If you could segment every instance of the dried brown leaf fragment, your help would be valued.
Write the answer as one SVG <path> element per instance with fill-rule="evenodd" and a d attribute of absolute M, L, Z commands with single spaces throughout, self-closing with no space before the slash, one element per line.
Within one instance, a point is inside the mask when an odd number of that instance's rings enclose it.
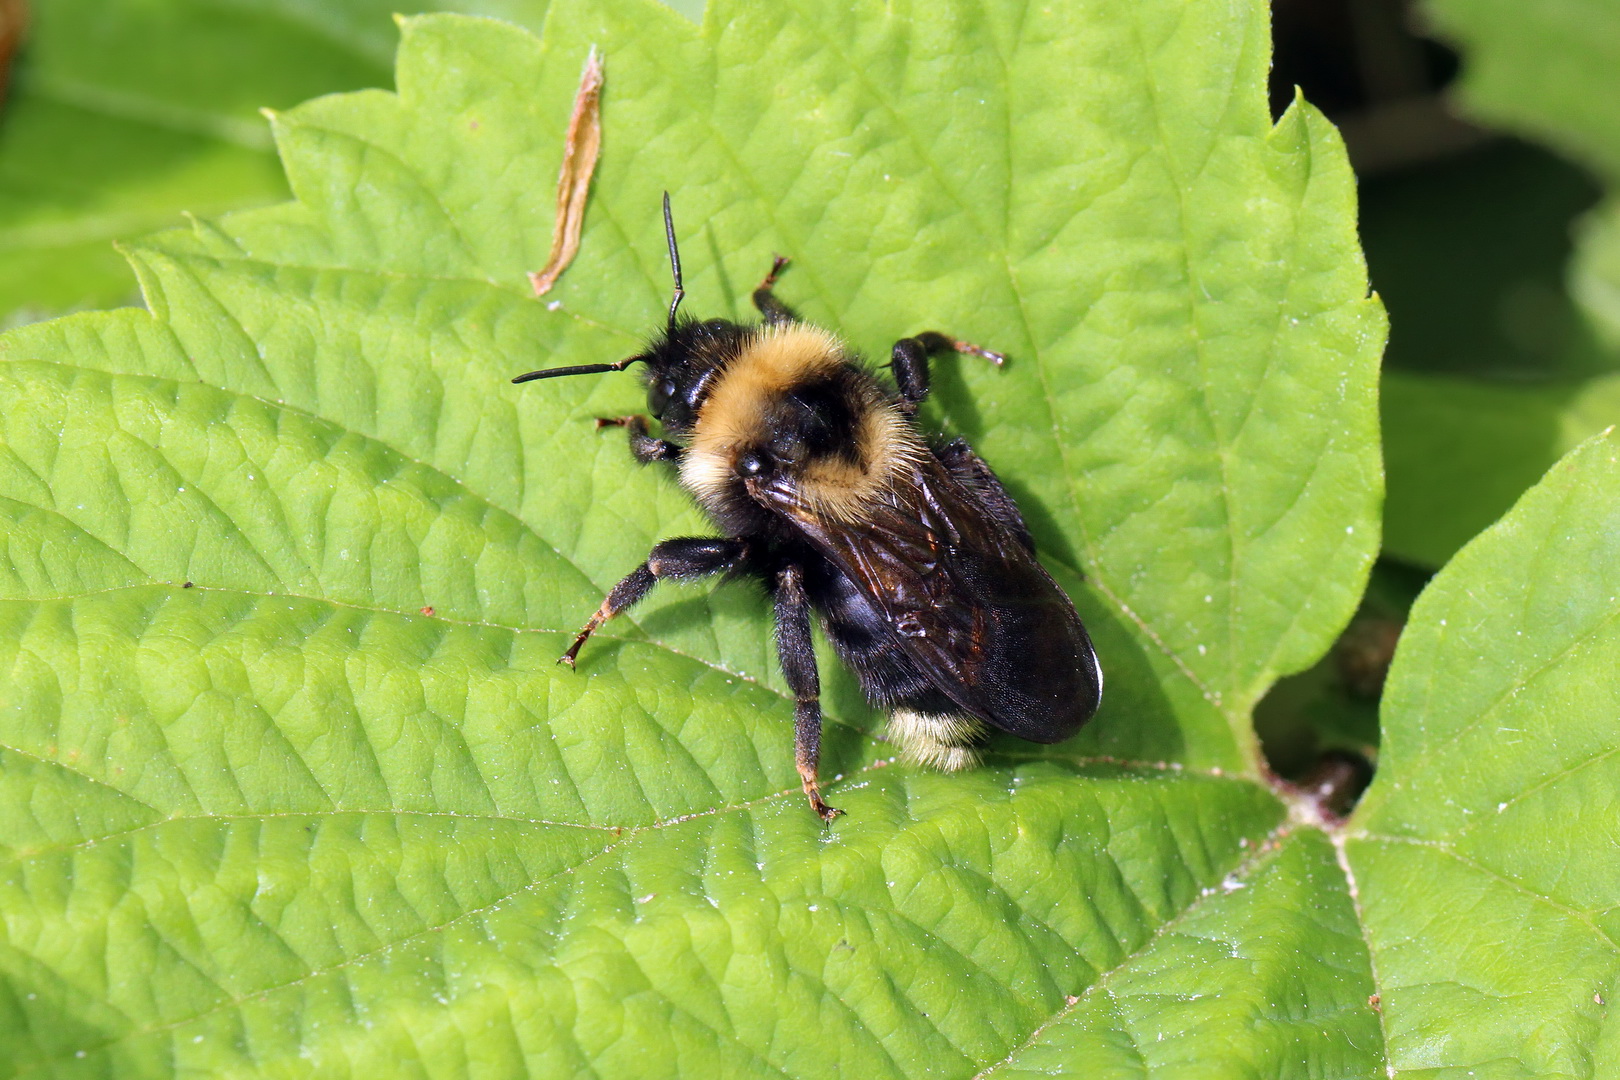
<path fill-rule="evenodd" d="M 0 0 L 0 103 L 4 100 L 14 57 L 21 42 L 27 23 L 27 6 L 25 0 Z"/>
<path fill-rule="evenodd" d="M 600 100 L 603 83 L 603 68 L 600 54 L 592 47 L 583 70 L 566 136 L 558 184 L 556 221 L 549 258 L 544 268 L 528 275 L 536 297 L 544 295 L 575 257 L 579 248 L 588 191 L 601 146 Z"/>

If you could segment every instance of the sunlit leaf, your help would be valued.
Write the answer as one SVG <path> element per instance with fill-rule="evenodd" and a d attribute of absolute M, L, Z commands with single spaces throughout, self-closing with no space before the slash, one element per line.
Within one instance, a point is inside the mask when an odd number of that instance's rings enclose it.
<path fill-rule="evenodd" d="M 1373 981 L 1328 842 L 1273 795 L 1254 745 L 1249 709 L 1279 675 L 1315 662 L 1353 611 L 1379 538 L 1375 382 L 1384 324 L 1354 242 L 1354 185 L 1335 132 L 1302 101 L 1273 126 L 1265 104 L 1265 7 L 932 5 L 914 10 L 830 3 L 715 5 L 702 28 L 655 4 L 554 5 L 542 40 L 507 24 L 442 15 L 404 21 L 396 88 L 318 99 L 275 116 L 273 130 L 296 202 L 207 221 L 128 245 L 149 309 L 78 315 L 1 337 L 0 502 L 8 548 L 0 579 L 0 1060 L 19 1072 L 568 1075 L 966 1076 L 1051 1054 L 1077 1061 L 1096 1032 L 1176 1032 L 1166 1062 L 1203 1040 L 1229 1062 L 1323 1062 L 1323 1075 L 1372 1075 L 1381 1059 L 1365 991 Z M 825 830 L 800 796 L 762 597 L 742 584 L 666 591 L 592 640 L 575 673 L 553 663 L 572 631 L 658 537 L 709 529 L 667 476 L 632 465 L 621 438 L 590 423 L 642 407 L 628 375 L 511 387 L 509 376 L 543 365 L 618 359 L 637 349 L 669 300 L 658 195 L 673 192 L 691 311 L 737 317 L 774 251 L 794 257 L 780 295 L 879 360 L 896 337 L 934 326 L 1008 352 L 1008 366 L 941 361 L 925 423 L 970 437 L 1019 498 L 1045 557 L 1093 628 L 1109 681 L 1102 712 L 1083 735 L 1054 749 L 1000 739 L 982 768 L 947 778 L 898 765 L 847 676 L 829 671 L 828 794 L 849 814 Z M 546 260 L 563 126 L 590 45 L 606 56 L 603 148 L 578 259 L 542 303 L 524 277 Z M 1226 1003 L 1166 1005 L 1156 985 L 1190 987 L 1206 964 Z"/>
<path fill-rule="evenodd" d="M 1380 773 L 1351 823 L 1344 849 L 1357 884 L 1382 1002 L 1391 1065 L 1398 1075 L 1486 1075 L 1504 1077 L 1592 1077 L 1612 1074 L 1617 1043 L 1611 1005 L 1620 982 L 1616 884 L 1620 879 L 1615 832 L 1620 763 L 1614 718 L 1620 710 L 1620 688 L 1612 677 L 1620 652 L 1620 444 L 1613 434 L 1590 441 L 1558 464 L 1503 520 L 1464 549 L 1437 577 L 1414 608 L 1386 688 Z"/>

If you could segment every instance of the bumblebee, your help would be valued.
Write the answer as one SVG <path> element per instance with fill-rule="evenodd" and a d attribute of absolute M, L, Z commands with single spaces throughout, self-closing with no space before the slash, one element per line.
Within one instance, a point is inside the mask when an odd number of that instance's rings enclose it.
<path fill-rule="evenodd" d="M 948 352 L 974 353 L 999 363 L 1001 356 L 931 330 L 897 341 L 891 355 L 892 386 L 880 381 L 835 335 L 800 320 L 773 292 L 786 260 L 778 258 L 751 298 L 763 317 L 756 326 L 678 316 L 684 290 L 667 192 L 662 209 L 675 287 L 666 325 L 645 351 L 620 361 L 533 371 L 513 382 L 645 367 L 649 413 L 662 423 L 662 437 L 652 434 L 643 415 L 599 420 L 598 426 L 624 426 L 637 462 L 667 462 L 723 535 L 666 539 L 655 545 L 644 562 L 614 587 L 559 661 L 571 665 L 597 626 L 640 601 L 660 580 L 689 581 L 720 573 L 756 576 L 773 598 L 779 660 L 795 699 L 795 762 L 811 807 L 827 822 L 842 812 L 823 801 L 818 780 L 821 717 L 817 663 L 812 649 L 811 612 L 818 613 L 825 636 L 873 705 L 890 713 L 888 735 L 911 761 L 948 771 L 975 763 L 975 748 L 992 728 L 1041 744 L 1066 739 L 1092 717 L 1101 701 L 1102 675 L 1092 644 L 1071 602 L 1036 559 L 1033 542 L 1020 513 L 994 473 L 963 440 L 932 443 L 919 434 L 915 417 L 929 390 L 929 358 Z"/>

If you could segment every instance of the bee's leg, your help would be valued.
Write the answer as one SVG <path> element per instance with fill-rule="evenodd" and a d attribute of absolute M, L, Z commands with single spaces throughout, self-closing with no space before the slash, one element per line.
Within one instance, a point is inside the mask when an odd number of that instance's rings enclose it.
<path fill-rule="evenodd" d="M 653 437 L 649 434 L 648 421 L 645 416 L 635 415 L 623 417 L 599 418 L 595 422 L 598 429 L 611 426 L 627 428 L 631 451 L 636 460 L 643 465 L 654 461 L 678 459 L 682 448 L 677 444 Z"/>
<path fill-rule="evenodd" d="M 930 390 L 929 356 L 949 352 L 965 353 L 983 357 L 999 365 L 1006 359 L 1003 355 L 973 344 L 933 331 L 925 331 L 912 337 L 899 340 L 893 346 L 890 365 L 903 403 L 913 412 Z"/>
<path fill-rule="evenodd" d="M 689 581 L 733 568 L 747 556 L 748 546 L 745 540 L 721 538 L 672 538 L 656 544 L 643 564 L 623 579 L 614 587 L 559 661 L 573 667 L 580 649 L 589 636 L 605 621 L 642 600 L 659 580 Z"/>
<path fill-rule="evenodd" d="M 775 325 L 798 321 L 796 313 L 775 297 L 773 290 L 776 280 L 789 261 L 786 257 L 776 256 L 769 272 L 752 294 L 753 303 L 763 316 L 765 323 Z"/>
<path fill-rule="evenodd" d="M 777 640 L 780 662 L 785 677 L 795 696 L 795 757 L 803 788 L 813 809 L 823 820 L 829 822 L 843 812 L 824 803 L 819 788 L 818 771 L 822 715 L 819 700 L 819 679 L 810 631 L 810 609 L 803 582 L 803 571 L 798 565 L 787 565 L 776 577 L 775 606 Z"/>

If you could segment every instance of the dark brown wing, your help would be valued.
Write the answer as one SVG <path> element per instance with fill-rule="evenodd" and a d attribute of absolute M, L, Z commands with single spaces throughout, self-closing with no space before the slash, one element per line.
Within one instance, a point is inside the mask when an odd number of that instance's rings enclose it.
<path fill-rule="evenodd" d="M 754 497 L 788 519 L 859 587 L 881 613 L 903 649 L 937 688 L 968 712 L 1007 732 L 1045 744 L 1067 738 L 1093 715 L 1100 701 L 1101 675 L 1091 643 L 1070 601 L 1037 561 L 1024 541 L 998 520 L 933 457 L 912 467 L 859 521 L 832 521 L 805 504 L 790 477 L 755 486 Z"/>

